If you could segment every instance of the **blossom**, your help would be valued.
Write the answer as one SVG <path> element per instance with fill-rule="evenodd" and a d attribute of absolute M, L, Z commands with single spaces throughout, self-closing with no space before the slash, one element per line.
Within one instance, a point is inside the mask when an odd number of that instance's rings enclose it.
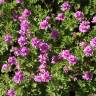
<path fill-rule="evenodd" d="M 58 14 L 56 18 L 57 21 L 63 21 L 65 18 L 64 13 L 58 13 Z"/>
<path fill-rule="evenodd" d="M 6 0 L 0 0 L 0 4 L 3 4 L 5 1 Z"/>
<path fill-rule="evenodd" d="M 24 79 L 24 75 L 22 71 L 18 71 L 16 72 L 15 73 L 15 74 L 13 78 L 13 81 L 17 84 L 22 83 L 20 82 Z"/>
<path fill-rule="evenodd" d="M 45 20 L 49 21 L 50 20 L 50 16 L 46 16 Z"/>
<path fill-rule="evenodd" d="M 61 51 L 59 55 L 61 59 L 68 59 L 68 58 L 70 55 L 70 51 L 68 50 L 62 50 L 62 53 Z"/>
<path fill-rule="evenodd" d="M 56 64 L 59 60 L 59 57 L 57 56 L 52 56 L 51 61 L 52 64 Z"/>
<path fill-rule="evenodd" d="M 92 50 L 91 46 L 86 46 L 83 51 L 85 56 L 92 56 L 93 54 L 93 48 Z"/>
<path fill-rule="evenodd" d="M 79 26 L 79 31 L 84 33 L 89 31 L 90 27 L 90 22 L 88 21 L 82 21 Z"/>
<path fill-rule="evenodd" d="M 22 0 L 16 0 L 16 3 L 22 3 L 24 1 Z"/>
<path fill-rule="evenodd" d="M 34 77 L 34 80 L 37 82 L 49 82 L 50 79 L 51 81 L 51 77 L 52 77 L 48 71 L 44 71 L 46 72 L 40 73 Z"/>
<path fill-rule="evenodd" d="M 90 42 L 90 44 L 92 47 L 96 47 L 96 37 L 94 37 Z"/>
<path fill-rule="evenodd" d="M 20 55 L 23 56 L 27 56 L 29 53 L 29 49 L 27 47 L 24 47 L 20 48 Z"/>
<path fill-rule="evenodd" d="M 24 9 L 23 13 L 22 14 L 23 17 L 27 17 L 31 15 L 31 11 L 27 9 Z"/>
<path fill-rule="evenodd" d="M 32 47 L 37 48 L 38 48 L 41 43 L 41 40 L 35 37 L 34 39 L 33 37 L 31 41 Z"/>
<path fill-rule="evenodd" d="M 14 65 L 15 63 L 16 65 L 16 60 L 15 56 L 10 56 L 8 59 L 8 64 Z"/>
<path fill-rule="evenodd" d="M 67 59 L 69 62 L 69 64 L 76 64 L 77 62 L 77 57 L 73 55 L 69 55 L 68 59 Z"/>
<path fill-rule="evenodd" d="M 91 22 L 96 24 L 96 16 L 93 17 Z"/>
<path fill-rule="evenodd" d="M 91 72 L 85 71 L 82 76 L 83 79 L 86 80 L 92 80 L 93 76 L 93 74 Z"/>
<path fill-rule="evenodd" d="M 18 43 L 20 46 L 21 47 L 25 45 L 27 45 L 27 41 L 26 37 L 22 36 L 21 35 L 18 39 Z"/>
<path fill-rule="evenodd" d="M 40 64 L 39 68 L 37 69 L 41 72 L 45 72 L 46 70 L 46 66 L 48 65 L 44 64 Z"/>
<path fill-rule="evenodd" d="M 51 32 L 51 36 L 53 39 L 57 39 L 58 37 L 58 31 L 54 30 Z"/>
<path fill-rule="evenodd" d="M 69 2 L 65 1 L 67 2 L 65 2 L 60 6 L 62 11 L 66 11 L 70 9 L 71 8 L 71 4 L 70 6 Z"/>
<path fill-rule="evenodd" d="M 3 64 L 2 67 L 2 71 L 3 71 L 7 70 L 8 66 L 8 64 Z"/>
<path fill-rule="evenodd" d="M 29 27 L 29 22 L 27 20 L 23 20 L 20 25 L 20 29 L 23 31 L 27 31 Z"/>
<path fill-rule="evenodd" d="M 38 57 L 39 60 L 38 61 L 42 64 L 46 64 L 47 60 L 48 62 L 48 58 L 47 54 L 40 54 Z"/>
<path fill-rule="evenodd" d="M 14 89 L 10 89 L 8 90 L 6 95 L 9 96 L 16 96 L 16 91 Z"/>
<path fill-rule="evenodd" d="M 39 45 L 40 52 L 43 53 L 47 53 L 49 51 L 50 47 L 47 43 L 43 42 Z"/>
<path fill-rule="evenodd" d="M 12 40 L 12 36 L 10 35 L 5 35 L 4 37 L 4 41 L 7 42 L 11 42 Z"/>
<path fill-rule="evenodd" d="M 84 13 L 80 11 L 76 11 L 78 12 L 74 13 L 74 17 L 78 20 L 80 21 L 84 19 Z"/>
<path fill-rule="evenodd" d="M 44 20 L 40 22 L 39 28 L 41 29 L 45 29 L 46 30 L 49 26 L 49 24 L 47 20 Z"/>

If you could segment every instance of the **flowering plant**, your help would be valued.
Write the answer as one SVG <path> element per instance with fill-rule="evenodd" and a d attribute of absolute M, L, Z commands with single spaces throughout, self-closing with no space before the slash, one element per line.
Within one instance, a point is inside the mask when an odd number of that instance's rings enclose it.
<path fill-rule="evenodd" d="M 76 94 L 79 96 L 87 96 L 88 94 L 96 92 L 96 58 L 96 20 L 96 16 L 95 7 L 96 3 L 95 0 L 70 0 L 68 1 L 60 0 L 7 0 L 0 0 L 0 96 L 67 96 L 71 94 Z"/>

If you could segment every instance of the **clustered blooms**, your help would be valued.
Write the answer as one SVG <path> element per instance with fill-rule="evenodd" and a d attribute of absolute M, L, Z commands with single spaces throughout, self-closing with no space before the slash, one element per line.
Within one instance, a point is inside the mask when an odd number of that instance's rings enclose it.
<path fill-rule="evenodd" d="M 13 80 L 14 83 L 19 84 L 24 80 L 24 74 L 19 68 L 19 64 L 16 57 L 19 56 L 25 57 L 28 56 L 30 49 L 29 51 L 28 44 L 28 40 L 27 36 L 29 32 L 30 24 L 29 20 L 28 22 L 28 18 L 31 14 L 31 11 L 27 9 L 24 9 L 21 15 L 15 15 L 16 21 L 17 19 L 20 23 L 20 30 L 18 31 L 19 37 L 17 38 L 17 42 L 19 47 L 12 47 L 11 52 L 15 53 L 14 54 L 14 55 L 8 57 L 7 64 L 3 64 L 2 67 L 2 71 L 6 71 L 10 65 L 11 66 L 16 65 L 17 70 L 14 75 L 12 80 Z M 34 77 L 34 81 L 39 82 L 48 82 L 52 79 L 52 75 L 51 74 L 48 70 L 48 64 L 50 61 L 49 54 L 47 53 L 51 50 L 51 46 L 43 40 L 36 38 L 38 37 L 33 37 L 35 38 L 32 38 L 31 43 L 32 47 L 35 48 L 39 49 L 40 54 L 39 55 L 37 59 L 40 64 L 38 68 L 38 72 Z M 71 55 L 70 50 L 63 50 L 58 54 L 60 55 L 53 55 L 51 58 L 51 62 L 52 64 L 56 64 L 58 61 L 62 60 L 66 60 L 70 63 L 69 64 L 75 65 L 73 64 L 77 64 L 78 60 L 78 58 L 72 54 Z M 74 17 L 81 22 L 79 26 L 79 31 L 83 33 L 85 33 L 89 31 L 90 29 L 90 23 L 89 21 L 85 21 L 84 14 L 82 11 L 77 11 L 74 13 Z M 83 51 L 83 52 L 86 57 L 93 56 L 93 52 L 95 47 L 96 47 L 96 37 L 94 37 L 90 42 L 90 44 L 85 43 L 87 42 L 82 42 L 81 47 L 82 45 Z M 51 27 L 49 23 L 50 23 L 50 16 L 46 16 L 44 20 L 42 20 L 39 24 L 39 28 L 42 30 L 46 30 Z M 83 79 L 86 80 L 92 80 L 93 76 L 93 74 L 91 72 L 87 71 L 85 71 L 82 76 Z M 71 7 L 70 3 L 68 2 L 64 2 L 60 7 L 62 11 L 66 11 L 70 9 Z M 63 12 L 60 13 L 59 12 L 55 18 L 55 20 L 60 21 L 66 20 L 64 19 L 66 18 Z M 53 29 L 50 35 L 53 40 L 56 40 L 59 36 L 59 35 L 58 31 Z M 4 41 L 8 43 L 10 43 L 12 40 L 12 36 L 8 34 L 4 36 Z M 9 89 L 7 92 L 7 96 L 16 96 L 16 93 L 14 89 Z M 69 69 L 66 65 L 63 70 L 65 72 L 63 73 L 68 73 Z M 92 23 L 96 23 L 96 16 L 94 16 L 91 21 Z M 16 3 L 23 3 L 24 0 L 16 0 Z M 3 4 L 5 2 L 4 0 L 0 0 L 0 4 Z"/>
<path fill-rule="evenodd" d="M 84 33 L 89 31 L 90 27 L 90 22 L 88 21 L 83 21 L 80 23 L 79 30 L 79 31 Z"/>
<path fill-rule="evenodd" d="M 38 48 L 40 51 L 40 55 L 38 56 L 38 60 L 40 64 L 40 65 L 38 69 L 39 73 L 38 74 L 34 76 L 34 80 L 37 82 L 49 82 L 50 79 L 51 81 L 51 74 L 46 70 L 47 68 L 48 54 L 49 49 L 50 51 L 50 45 L 49 45 L 45 42 L 40 39 L 39 39 L 35 37 L 36 38 L 32 38 L 31 43 L 34 48 Z"/>
<path fill-rule="evenodd" d="M 74 17 L 78 20 L 80 21 L 84 19 L 84 13 L 80 11 L 76 11 L 78 12 L 74 13 Z"/>
<path fill-rule="evenodd" d="M 45 30 L 48 29 L 49 25 L 48 21 L 46 20 L 44 20 L 40 22 L 40 24 L 39 28 L 44 30 L 45 28 Z"/>
<path fill-rule="evenodd" d="M 66 11 L 70 9 L 71 8 L 71 4 L 70 6 L 69 2 L 65 1 L 67 2 L 65 2 L 60 6 L 62 11 Z"/>
<path fill-rule="evenodd" d="M 95 24 L 96 24 L 96 16 L 93 17 L 91 22 Z"/>
<path fill-rule="evenodd" d="M 24 1 L 22 0 L 16 0 L 16 3 L 22 3 Z"/>
<path fill-rule="evenodd" d="M 85 73 L 84 71 L 82 78 L 85 80 L 92 80 L 93 76 L 94 75 L 90 72 L 86 71 Z"/>
<path fill-rule="evenodd" d="M 14 89 L 10 89 L 8 90 L 6 95 L 9 96 L 16 96 L 16 91 Z"/>
<path fill-rule="evenodd" d="M 0 0 L 0 4 L 3 4 L 5 1 L 6 0 Z"/>
<path fill-rule="evenodd" d="M 62 50 L 64 51 L 60 52 L 59 56 L 63 59 L 64 59 L 68 60 L 69 64 L 73 64 L 73 65 L 77 63 L 78 60 L 76 56 L 72 55 L 69 50 Z"/>
<path fill-rule="evenodd" d="M 12 40 L 12 36 L 10 35 L 5 35 L 4 37 L 4 41 L 10 43 Z"/>
<path fill-rule="evenodd" d="M 86 46 L 83 51 L 86 57 L 87 56 L 92 56 L 93 54 L 93 50 L 91 46 Z"/>
<path fill-rule="evenodd" d="M 57 21 L 63 21 L 65 18 L 64 13 L 58 13 L 58 14 L 56 18 Z"/>
<path fill-rule="evenodd" d="M 20 82 L 24 79 L 24 75 L 22 71 L 18 71 L 16 72 L 15 73 L 15 74 L 13 78 L 13 81 L 17 84 L 22 83 Z"/>

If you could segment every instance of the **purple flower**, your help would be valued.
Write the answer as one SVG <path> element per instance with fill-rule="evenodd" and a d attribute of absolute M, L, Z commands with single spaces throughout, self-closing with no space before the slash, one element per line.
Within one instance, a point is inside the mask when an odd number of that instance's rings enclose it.
<path fill-rule="evenodd" d="M 90 44 L 92 47 L 96 47 L 96 37 L 94 37 L 90 42 Z"/>
<path fill-rule="evenodd" d="M 51 61 L 52 64 L 56 64 L 59 60 L 59 57 L 57 56 L 52 56 Z"/>
<path fill-rule="evenodd" d="M 20 55 L 23 56 L 27 56 L 29 53 L 29 49 L 27 47 L 24 47 L 20 48 Z"/>
<path fill-rule="evenodd" d="M 41 64 L 38 69 L 41 73 L 45 72 L 47 70 L 45 70 L 47 65 L 45 64 Z"/>
<path fill-rule="evenodd" d="M 25 45 L 27 45 L 27 41 L 26 37 L 22 36 L 21 35 L 18 39 L 18 43 L 20 46 L 21 47 Z"/>
<path fill-rule="evenodd" d="M 41 43 L 41 40 L 36 38 L 36 36 L 34 39 L 33 37 L 31 41 L 32 47 L 37 48 L 38 48 Z"/>
<path fill-rule="evenodd" d="M 65 1 L 67 2 L 65 2 L 60 6 L 62 11 L 66 11 L 70 9 L 71 8 L 71 4 L 70 6 L 69 2 Z"/>
<path fill-rule="evenodd" d="M 13 81 L 17 84 L 22 83 L 20 82 L 24 79 L 24 75 L 23 72 L 19 71 L 15 72 L 15 74 L 13 78 Z"/>
<path fill-rule="evenodd" d="M 52 77 L 48 71 L 44 71 L 46 72 L 40 73 L 34 77 L 34 80 L 37 82 L 49 82 L 49 79 L 50 81 Z"/>
<path fill-rule="evenodd" d="M 76 11 L 78 12 L 74 13 L 74 17 L 78 20 L 80 21 L 84 19 L 84 13 L 80 11 Z"/>
<path fill-rule="evenodd" d="M 5 1 L 6 0 L 0 0 L 0 4 L 3 4 Z"/>
<path fill-rule="evenodd" d="M 23 31 L 27 31 L 29 27 L 29 22 L 27 20 L 23 20 L 20 25 L 20 29 Z"/>
<path fill-rule="evenodd" d="M 8 66 L 8 64 L 3 64 L 2 66 L 2 70 L 5 71 L 7 70 Z"/>
<path fill-rule="evenodd" d="M 15 56 L 12 56 L 8 58 L 8 64 L 12 65 L 16 64 L 16 60 Z"/>
<path fill-rule="evenodd" d="M 69 55 L 68 59 L 67 59 L 69 62 L 69 64 L 73 64 L 73 65 L 77 63 L 77 57 L 73 55 Z"/>
<path fill-rule="evenodd" d="M 47 20 L 44 20 L 40 22 L 39 28 L 41 29 L 45 29 L 46 30 L 49 26 L 49 24 Z"/>
<path fill-rule="evenodd" d="M 26 31 L 20 30 L 19 29 L 19 33 L 21 36 L 25 36 L 26 35 Z"/>
<path fill-rule="evenodd" d="M 49 51 L 50 47 L 47 43 L 43 42 L 39 45 L 40 52 L 43 53 L 47 53 Z"/>
<path fill-rule="evenodd" d="M 68 50 L 63 50 L 62 53 L 61 51 L 59 55 L 61 59 L 68 59 L 68 58 L 70 55 L 70 51 Z"/>
<path fill-rule="evenodd" d="M 46 16 L 45 20 L 49 21 L 50 20 L 50 16 Z"/>
<path fill-rule="evenodd" d="M 25 18 L 27 17 L 21 16 L 19 16 L 18 19 L 21 23 L 22 22 L 27 19 Z"/>
<path fill-rule="evenodd" d="M 7 42 L 11 42 L 12 40 L 12 36 L 10 35 L 5 35 L 4 37 L 4 41 Z"/>
<path fill-rule="evenodd" d="M 59 34 L 58 35 L 58 31 L 54 30 L 51 32 L 51 36 L 53 39 L 57 39 Z"/>
<path fill-rule="evenodd" d="M 93 17 L 91 22 L 96 24 L 96 16 Z"/>
<path fill-rule="evenodd" d="M 90 22 L 88 21 L 82 21 L 79 26 L 79 31 L 84 33 L 89 31 L 90 27 Z"/>
<path fill-rule="evenodd" d="M 85 73 L 84 71 L 82 78 L 85 80 L 92 80 L 93 76 L 93 74 L 87 71 Z"/>
<path fill-rule="evenodd" d="M 22 12 L 22 16 L 26 18 L 27 17 L 31 15 L 31 11 L 27 9 L 24 9 L 23 14 Z"/>
<path fill-rule="evenodd" d="M 93 54 L 93 50 L 90 46 L 86 46 L 88 47 L 85 47 L 83 51 L 85 56 L 92 56 Z"/>
<path fill-rule="evenodd" d="M 22 3 L 24 1 L 22 0 L 16 0 L 16 3 Z"/>
<path fill-rule="evenodd" d="M 47 54 L 40 54 L 38 57 L 39 60 L 38 61 L 42 64 L 46 64 L 47 60 L 48 62 L 48 58 Z"/>
<path fill-rule="evenodd" d="M 62 21 L 66 18 L 65 17 L 63 13 L 58 13 L 57 17 L 56 18 L 57 21 Z"/>
<path fill-rule="evenodd" d="M 6 95 L 9 96 L 16 96 L 16 91 L 14 89 L 10 89 L 8 90 Z"/>

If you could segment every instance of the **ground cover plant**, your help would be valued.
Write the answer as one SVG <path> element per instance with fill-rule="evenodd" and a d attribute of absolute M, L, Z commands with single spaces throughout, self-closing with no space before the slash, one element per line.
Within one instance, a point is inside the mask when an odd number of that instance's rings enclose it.
<path fill-rule="evenodd" d="M 39 0 L 0 0 L 0 96 L 87 96 L 92 93 L 92 94 L 96 92 L 96 0 Z"/>

